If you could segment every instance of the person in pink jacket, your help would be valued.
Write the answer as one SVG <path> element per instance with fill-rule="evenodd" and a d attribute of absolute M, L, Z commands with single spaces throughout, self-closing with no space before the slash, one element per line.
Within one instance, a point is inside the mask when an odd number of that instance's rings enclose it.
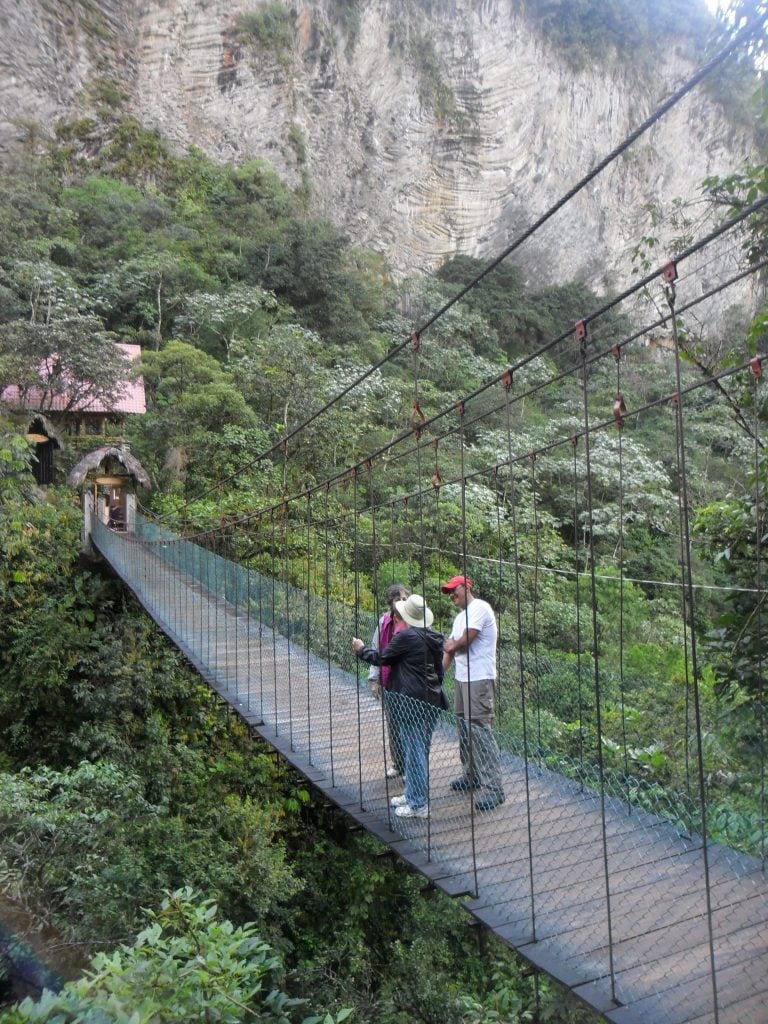
<path fill-rule="evenodd" d="M 394 583 L 387 588 L 385 595 L 388 610 L 380 617 L 372 638 L 370 646 L 379 652 L 383 651 L 394 634 L 396 626 L 402 628 L 403 622 L 396 623 L 394 613 L 395 602 L 406 599 L 410 592 L 406 587 L 398 583 Z M 388 778 L 395 778 L 404 774 L 405 760 L 403 744 L 391 715 L 389 702 L 384 701 L 384 707 L 390 751 L 390 763 L 386 772 Z M 372 693 L 376 699 L 381 699 L 381 689 L 387 690 L 391 669 L 389 665 L 371 664 L 368 675 Z"/>

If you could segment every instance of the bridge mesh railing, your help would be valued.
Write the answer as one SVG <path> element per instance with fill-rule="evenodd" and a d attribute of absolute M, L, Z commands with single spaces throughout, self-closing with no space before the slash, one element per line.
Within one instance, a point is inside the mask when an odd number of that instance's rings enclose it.
<path fill-rule="evenodd" d="M 614 977 L 617 999 L 629 1002 L 642 996 L 645 977 L 631 972 L 639 940 L 658 929 L 659 904 L 651 906 L 640 883 L 652 861 L 660 899 L 669 905 L 663 956 L 648 938 L 648 955 L 659 958 L 659 970 L 673 970 L 674 959 L 691 955 L 691 916 L 696 923 L 698 968 L 704 978 L 709 970 L 706 905 L 700 870 L 705 852 L 725 906 L 750 904 L 754 928 L 768 916 L 760 863 L 720 846 L 704 847 L 696 829 L 696 803 L 616 771 L 601 772 L 591 763 L 559 757 L 538 742 L 505 729 L 468 736 L 471 770 L 489 745 L 498 747 L 505 802 L 484 807 L 489 791 L 452 788 L 463 775 L 455 716 L 403 697 L 375 701 L 367 684 L 367 669 L 351 651 L 352 635 L 372 636 L 375 617 L 272 579 L 139 517 L 134 534 L 118 534 L 97 523 L 93 534 L 96 544 L 170 636 L 220 692 L 266 735 L 280 737 L 328 777 L 338 799 L 372 813 L 417 847 L 450 878 L 453 889 L 473 895 L 478 916 L 503 916 L 505 932 L 518 947 L 535 941 L 539 954 L 556 951 L 560 963 L 591 976 Z M 733 926 L 724 910 L 713 919 L 726 958 Z M 411 761 L 397 765 L 396 732 L 408 736 Z M 404 796 L 418 813 L 406 813 L 393 800 Z"/>
<path fill-rule="evenodd" d="M 294 660 L 298 662 L 304 651 L 361 680 L 367 679 L 368 667 L 360 664 L 351 649 L 351 637 L 360 635 L 367 643 L 373 635 L 377 617 L 371 612 L 355 609 L 342 602 L 318 596 L 244 566 L 186 539 L 143 517 L 138 517 L 136 537 L 152 544 L 157 556 L 182 574 L 197 581 L 206 591 L 235 609 L 247 639 L 251 632 L 248 626 L 270 630 L 292 648 Z M 602 769 L 586 756 L 576 758 L 551 749 L 533 726 L 526 741 L 519 720 L 512 725 L 494 732 L 501 750 L 525 759 L 538 769 L 549 769 L 594 791 L 600 791 L 633 809 L 661 817 L 688 836 L 700 829 L 701 812 L 698 800 L 689 793 L 672 791 L 634 774 L 614 768 Z M 499 689 L 519 693 L 519 676 L 514 666 L 505 665 L 507 676 L 499 680 Z M 444 684 L 451 707 L 453 683 L 449 675 Z M 529 658 L 524 667 L 529 674 L 539 670 Z M 210 606 L 202 626 L 211 629 Z"/>

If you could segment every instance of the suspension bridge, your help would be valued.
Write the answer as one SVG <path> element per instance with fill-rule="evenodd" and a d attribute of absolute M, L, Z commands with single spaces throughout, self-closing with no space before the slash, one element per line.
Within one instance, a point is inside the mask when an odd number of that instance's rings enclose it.
<path fill-rule="evenodd" d="M 356 669 L 313 651 L 313 639 L 335 637 L 339 651 L 362 623 L 347 604 L 327 601 L 246 568 L 189 538 L 182 538 L 139 516 L 132 532 L 116 532 L 95 520 L 93 542 L 148 612 L 206 680 L 256 732 L 340 808 L 447 895 L 459 898 L 467 911 L 534 966 L 552 976 L 603 1017 L 616 1024 L 757 1024 L 768 1020 L 768 885 L 762 860 L 710 842 L 668 813 L 652 813 L 590 774 L 554 772 L 543 757 L 528 755 L 500 732 L 506 802 L 490 812 L 476 811 L 471 795 L 454 792 L 448 783 L 461 772 L 453 714 L 444 712 L 433 741 L 429 770 L 430 813 L 428 819 L 395 818 L 389 799 L 400 791 L 387 776 L 388 756 L 382 708 Z"/>
<path fill-rule="evenodd" d="M 765 871 L 765 722 L 753 723 L 759 766 L 751 772 L 758 817 L 750 843 L 712 840 L 696 621 L 698 600 L 710 584 L 693 555 L 690 458 L 698 442 L 688 432 L 687 410 L 711 408 L 710 424 L 737 419 L 745 440 L 739 455 L 756 480 L 744 535 L 754 547 L 754 585 L 743 588 L 749 630 L 762 639 L 764 496 L 760 486 L 763 354 L 697 377 L 684 373 L 679 327 L 682 317 L 706 317 L 707 301 L 768 266 L 758 259 L 728 276 L 736 246 L 725 250 L 727 234 L 764 212 L 768 197 L 750 195 L 720 223 L 560 335 L 430 416 L 425 413 L 421 363 L 425 339 L 452 307 L 739 47 L 764 30 L 764 17 L 739 31 L 730 43 L 462 290 L 338 395 L 240 470 L 289 458 L 302 439 L 387 363 L 410 351 L 413 361 L 413 400 L 406 428 L 391 441 L 309 489 L 201 534 L 176 533 L 150 515 L 134 515 L 124 531 L 111 529 L 96 515 L 86 514 L 87 537 L 192 665 L 246 723 L 334 803 L 528 961 L 612 1024 L 768 1024 L 768 882 Z M 428 600 L 437 593 L 443 565 L 484 580 L 487 598 L 501 610 L 497 731 L 506 801 L 488 811 L 449 785 L 461 771 L 454 715 L 441 711 L 430 753 L 427 818 L 396 817 L 390 802 L 401 782 L 391 777 L 385 716 L 350 648 L 352 636 L 371 637 L 378 615 L 360 610 L 360 578 L 367 573 L 377 593 L 383 568 L 406 557 Z M 624 619 L 634 595 L 670 587 L 678 608 L 681 696 L 668 710 L 685 758 L 685 792 L 673 792 L 632 772 L 624 696 L 647 683 L 631 679 L 624 646 Z M 633 579 L 628 525 L 636 518 L 679 538 L 675 579 Z M 541 550 L 543 481 L 564 480 L 573 494 L 558 535 L 572 537 L 572 554 L 549 559 Z M 662 383 L 643 389 L 632 369 L 632 353 L 660 334 L 668 344 Z M 665 417 L 670 449 L 665 461 L 649 467 L 630 438 L 638 423 Z M 545 573 L 566 575 L 572 603 L 556 617 L 544 615 Z M 539 649 L 560 629 L 572 659 L 548 668 Z M 624 736 L 617 763 L 608 763 L 605 718 L 619 716 Z M 633 302 L 628 318 L 644 326 L 618 339 L 604 318 Z M 498 558 L 492 566 L 474 541 L 479 529 L 498 533 Z M 553 418 L 536 432 L 523 411 L 535 399 Z M 612 537 L 611 571 L 601 575 L 596 537 Z M 556 722 L 577 724 L 555 750 L 550 741 Z M 351 568 L 354 582 L 331 578 L 339 563 Z M 648 635 L 653 636 L 654 601 L 644 602 Z M 468 507 L 479 509 L 483 525 L 468 525 Z M 579 413 L 556 416 L 568 398 Z M 618 635 L 608 644 L 603 631 L 610 620 Z M 657 481 L 664 474 L 675 479 L 666 492 Z M 758 663 L 760 705 L 764 706 L 762 666 Z M 378 471 L 395 475 L 384 488 Z M 637 477 L 629 494 L 630 463 Z"/>

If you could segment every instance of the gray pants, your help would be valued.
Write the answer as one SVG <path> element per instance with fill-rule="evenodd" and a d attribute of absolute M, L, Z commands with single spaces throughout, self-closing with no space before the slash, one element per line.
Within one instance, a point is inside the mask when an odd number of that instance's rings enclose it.
<path fill-rule="evenodd" d="M 504 797 L 499 750 L 492 728 L 494 713 L 494 680 L 473 680 L 469 683 L 456 680 L 454 708 L 456 714 L 460 756 L 465 778 L 471 781 L 473 785 L 484 789 L 487 796 L 500 799 Z"/>

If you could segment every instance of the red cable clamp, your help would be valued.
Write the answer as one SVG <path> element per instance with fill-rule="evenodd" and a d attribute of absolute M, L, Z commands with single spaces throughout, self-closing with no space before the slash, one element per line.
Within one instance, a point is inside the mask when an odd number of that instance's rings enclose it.
<path fill-rule="evenodd" d="M 426 418 L 421 409 L 419 404 L 418 399 L 414 399 L 412 405 L 411 413 L 409 415 L 408 420 L 409 424 L 416 434 L 420 436 L 421 430 L 421 426 L 426 422 Z"/>
<path fill-rule="evenodd" d="M 511 369 L 506 369 L 500 376 L 500 381 L 506 390 L 510 390 L 513 385 L 513 373 Z"/>
<path fill-rule="evenodd" d="M 531 451 L 529 454 L 529 459 L 531 463 L 535 463 L 537 456 L 535 451 Z"/>
<path fill-rule="evenodd" d="M 670 260 L 661 270 L 661 275 L 666 283 L 672 283 L 678 278 L 678 274 L 675 262 Z"/>
<path fill-rule="evenodd" d="M 587 336 L 587 324 L 585 320 L 581 320 L 575 324 L 575 335 L 578 340 L 584 340 Z"/>
<path fill-rule="evenodd" d="M 431 478 L 431 482 L 434 488 L 439 489 L 443 482 L 442 476 L 437 468 Z"/>
<path fill-rule="evenodd" d="M 621 359 L 621 349 L 618 344 L 614 344 L 611 349 L 611 353 L 617 362 Z"/>
<path fill-rule="evenodd" d="M 465 410 L 465 404 L 463 400 L 459 400 L 456 405 L 457 410 L 459 417 L 463 417 Z"/>
<path fill-rule="evenodd" d="M 420 335 L 415 329 L 411 334 L 411 346 L 414 351 L 418 351 L 420 347 Z"/>
<path fill-rule="evenodd" d="M 679 405 L 680 399 L 679 391 L 672 394 L 671 399 L 672 404 L 676 406 Z"/>
<path fill-rule="evenodd" d="M 622 394 L 617 392 L 613 406 L 613 413 L 616 424 L 620 430 L 624 424 L 624 418 L 627 413 L 626 405 Z"/>
<path fill-rule="evenodd" d="M 578 441 L 578 435 L 575 434 L 570 436 L 570 443 L 574 449 L 577 445 Z"/>
<path fill-rule="evenodd" d="M 752 372 L 754 377 L 758 379 L 762 377 L 762 367 L 761 360 L 759 356 L 754 356 L 750 361 L 750 368 Z"/>

